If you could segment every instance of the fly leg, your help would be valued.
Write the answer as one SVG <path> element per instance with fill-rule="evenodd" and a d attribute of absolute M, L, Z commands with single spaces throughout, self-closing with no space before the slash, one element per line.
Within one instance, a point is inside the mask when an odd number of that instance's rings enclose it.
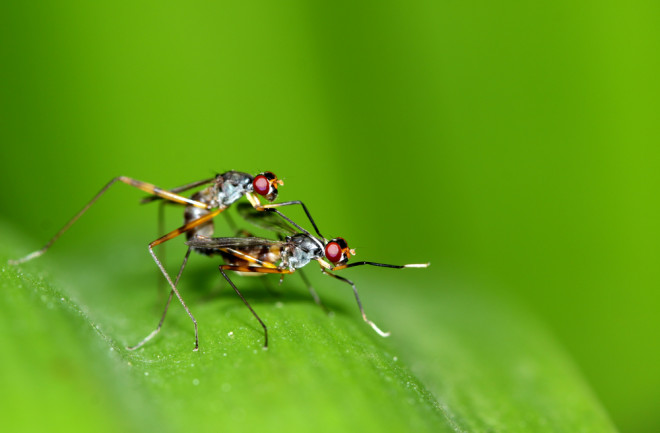
<path fill-rule="evenodd" d="M 352 281 L 327 271 L 326 269 L 322 269 L 322 272 L 327 275 L 345 282 L 350 285 L 353 289 L 354 294 L 359 308 L 363 318 L 365 322 L 369 324 L 380 336 L 384 337 L 388 337 L 391 333 L 382 331 L 375 323 L 368 319 L 364 310 L 355 285 Z"/>
<path fill-rule="evenodd" d="M 113 185 L 117 182 L 121 182 L 162 198 L 173 202 L 191 205 L 205 209 L 209 208 L 206 204 L 190 199 L 168 191 L 151 184 L 124 176 L 120 176 L 113 179 L 109 182 L 69 221 L 40 249 L 18 259 L 9 261 L 9 264 L 16 265 L 23 263 L 43 255 L 52 245 L 55 242 Z"/>

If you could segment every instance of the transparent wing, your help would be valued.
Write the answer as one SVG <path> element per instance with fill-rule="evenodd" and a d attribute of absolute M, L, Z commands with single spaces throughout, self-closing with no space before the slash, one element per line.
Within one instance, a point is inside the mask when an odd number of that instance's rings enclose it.
<path fill-rule="evenodd" d="M 235 248 L 235 249 L 266 246 L 280 246 L 286 242 L 256 237 L 220 237 L 216 238 L 196 237 L 186 242 L 186 245 L 196 248 L 215 248 L 219 249 L 228 248 Z"/>
<path fill-rule="evenodd" d="M 282 234 L 287 236 L 296 234 L 298 231 L 281 217 L 274 212 L 264 211 L 259 211 L 255 209 L 248 203 L 243 202 L 238 204 L 236 207 L 238 214 L 244 219 L 257 227 L 267 230 Z"/>

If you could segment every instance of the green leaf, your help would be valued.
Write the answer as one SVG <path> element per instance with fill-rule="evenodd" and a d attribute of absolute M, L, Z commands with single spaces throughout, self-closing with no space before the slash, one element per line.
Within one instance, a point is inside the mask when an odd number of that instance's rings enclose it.
<path fill-rule="evenodd" d="M 192 325 L 180 306 L 174 303 L 161 334 L 135 353 L 123 347 L 137 342 L 157 325 L 165 294 L 155 290 L 155 270 L 146 252 L 124 252 L 121 245 L 66 255 L 53 251 L 43 257 L 17 267 L 5 264 L 27 250 L 4 226 L 0 307 L 0 360 L 3 373 L 2 404 L 7 431 L 335 431 L 535 431 L 615 431 L 612 425 L 569 358 L 548 333 L 521 309 L 481 291 L 443 281 L 439 268 L 398 270 L 357 269 L 344 273 L 357 282 L 368 315 L 393 335 L 388 340 L 377 336 L 361 319 L 348 286 L 320 275 L 313 282 L 332 314 L 328 315 L 312 301 L 299 277 L 290 276 L 276 290 L 279 295 L 264 289 L 258 279 L 235 277 L 235 281 L 269 328 L 270 348 L 263 351 L 263 330 L 231 289 L 222 285 L 215 264 L 205 257 L 194 258 L 181 283 L 182 293 L 200 325 L 200 351 L 193 352 Z"/>

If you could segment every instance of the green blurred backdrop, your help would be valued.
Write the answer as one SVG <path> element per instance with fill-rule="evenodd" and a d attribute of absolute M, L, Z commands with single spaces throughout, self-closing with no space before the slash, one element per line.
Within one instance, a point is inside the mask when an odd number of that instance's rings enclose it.
<path fill-rule="evenodd" d="M 618 427 L 627 432 L 660 431 L 660 360 L 658 196 L 659 176 L 658 8 L 654 2 L 335 2 L 331 5 L 303 2 L 107 2 L 59 1 L 0 5 L 2 43 L 0 47 L 0 197 L 2 217 L 33 242 L 25 250 L 41 244 L 110 178 L 122 174 L 169 187 L 231 169 L 253 172 L 270 169 L 286 180 L 280 198 L 305 200 L 326 233 L 347 237 L 362 257 L 391 262 L 432 261 L 426 279 L 444 276 L 478 282 L 486 291 L 519 299 L 555 332 L 568 349 Z M 143 249 L 155 232 L 152 210 L 136 206 L 139 194 L 122 185 L 57 248 L 74 250 L 115 239 Z"/>

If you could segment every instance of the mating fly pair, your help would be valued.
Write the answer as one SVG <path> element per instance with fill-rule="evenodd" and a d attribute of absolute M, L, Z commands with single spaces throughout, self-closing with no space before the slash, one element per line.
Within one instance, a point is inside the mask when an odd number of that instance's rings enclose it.
<path fill-rule="evenodd" d="M 291 273 L 313 260 L 318 260 L 324 273 L 349 283 L 353 288 L 362 316 L 380 335 L 388 336 L 367 319 L 353 283 L 346 279 L 328 272 L 358 265 L 371 265 L 397 268 L 410 267 L 425 267 L 429 265 L 390 265 L 368 262 L 361 262 L 348 265 L 346 261 L 352 252 L 340 237 L 329 242 L 321 235 L 307 208 L 301 201 L 261 204 L 259 195 L 271 202 L 277 198 L 277 187 L 283 183 L 273 174 L 267 171 L 256 176 L 234 171 L 230 171 L 211 178 L 184 185 L 170 190 L 166 190 L 145 182 L 123 176 L 112 179 L 70 220 L 40 249 L 10 263 L 15 265 L 31 260 L 44 254 L 60 236 L 70 228 L 114 183 L 121 182 L 151 194 L 144 202 L 161 199 L 185 206 L 184 225 L 160 237 L 147 245 L 150 254 L 172 289 L 165 311 L 156 330 L 131 349 L 136 349 L 148 341 L 160 330 L 173 294 L 178 298 L 194 325 L 195 339 L 194 351 L 198 349 L 198 330 L 196 320 L 177 289 L 178 282 L 191 250 L 208 255 L 221 254 L 227 263 L 220 266 L 220 271 L 264 328 L 266 347 L 267 343 L 267 328 L 224 271 L 229 270 L 253 273 Z M 260 211 L 247 218 L 258 220 L 254 215 L 264 211 L 274 212 L 301 231 L 296 235 L 290 227 L 286 230 L 290 235 L 285 240 L 279 241 L 251 237 L 239 238 L 213 238 L 213 219 L 242 197 L 246 196 L 251 206 L 249 211 Z M 152 248 L 183 234 L 187 234 L 189 248 L 174 283 Z M 301 205 L 319 237 L 315 237 L 280 212 L 275 208 L 295 204 Z M 179 193 L 205 185 L 210 185 L 187 198 Z M 318 303 L 318 298 L 310 285 L 310 290 Z M 322 260 L 325 256 L 332 265 Z M 266 254 L 262 253 L 264 248 L 270 251 Z M 270 222 L 268 226 L 278 225 Z"/>
<path fill-rule="evenodd" d="M 208 255 L 220 254 L 226 264 L 219 266 L 220 272 L 240 297 L 264 329 L 264 347 L 268 346 L 268 334 L 267 327 L 240 292 L 225 271 L 229 270 L 239 273 L 279 274 L 282 276 L 293 273 L 314 261 L 318 261 L 322 273 L 347 283 L 352 287 L 362 317 L 378 334 L 384 337 L 389 336 L 389 332 L 383 332 L 375 323 L 368 319 L 364 310 L 355 285 L 351 280 L 335 274 L 332 272 L 352 267 L 364 265 L 392 268 L 415 268 L 427 267 L 429 263 L 423 264 L 393 265 L 366 261 L 348 263 L 348 259 L 356 252 L 350 249 L 343 238 L 335 238 L 329 241 L 322 237 L 317 238 L 294 223 L 299 232 L 281 220 L 273 220 L 272 215 L 254 212 L 251 208 L 239 204 L 238 209 L 243 218 L 260 226 L 287 236 L 282 241 L 256 237 L 221 237 L 215 238 L 197 237 L 185 242 L 190 248 Z"/>

